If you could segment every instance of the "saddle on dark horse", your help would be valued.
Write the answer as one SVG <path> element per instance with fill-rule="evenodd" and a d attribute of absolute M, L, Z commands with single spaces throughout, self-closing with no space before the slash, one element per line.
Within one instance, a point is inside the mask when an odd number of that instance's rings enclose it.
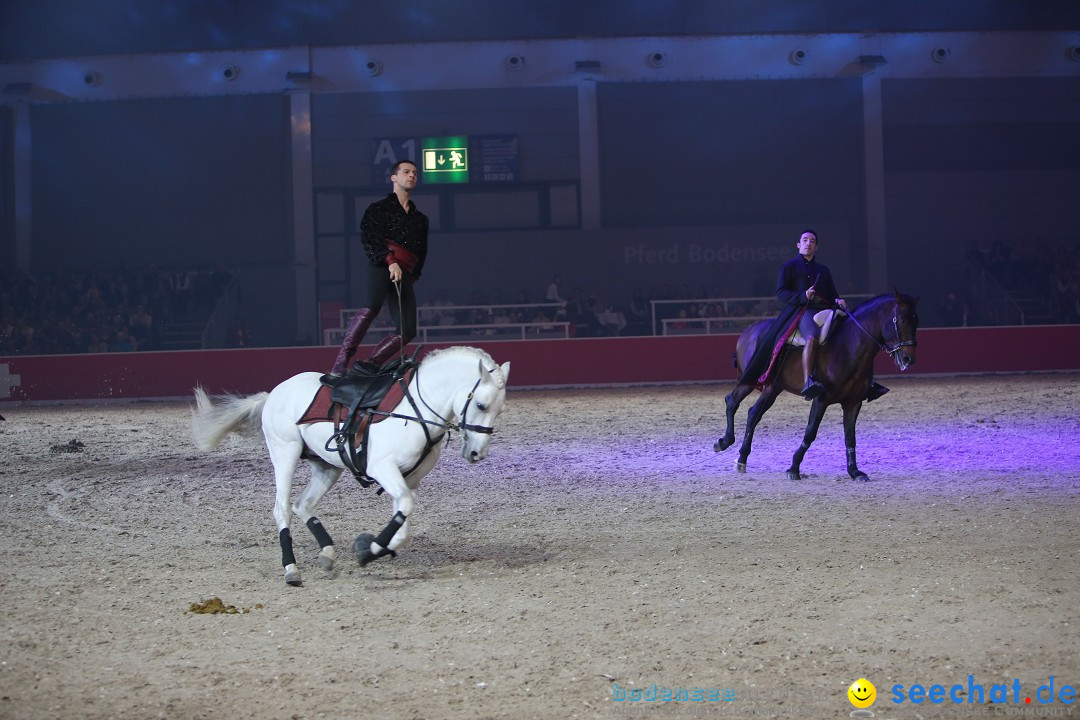
<path fill-rule="evenodd" d="M 783 332 L 779 333 L 771 352 L 768 364 L 757 380 L 755 387 L 760 390 L 771 381 L 778 367 L 781 354 L 786 347 L 802 347 L 807 343 L 799 330 L 801 312 L 796 314 L 794 318 Z M 817 311 L 814 315 L 814 320 L 821 329 L 819 341 L 823 346 L 827 341 L 834 325 L 846 319 L 849 315 L 848 311 L 835 308 Z M 871 378 L 871 383 L 865 398 L 866 402 L 871 402 L 890 392 L 888 388 L 875 381 Z"/>
<path fill-rule="evenodd" d="M 343 377 L 324 375 L 321 379 L 322 384 L 305 412 L 297 422 L 298 425 L 320 422 L 333 422 L 335 430 L 326 445 L 326 450 L 338 453 L 344 465 L 365 488 L 378 482 L 366 474 L 368 436 L 371 425 L 395 415 L 393 411 L 404 397 L 409 400 L 418 419 L 421 413 L 407 389 L 418 367 L 415 352 L 413 356 L 396 359 L 379 368 L 365 361 L 358 361 Z"/>

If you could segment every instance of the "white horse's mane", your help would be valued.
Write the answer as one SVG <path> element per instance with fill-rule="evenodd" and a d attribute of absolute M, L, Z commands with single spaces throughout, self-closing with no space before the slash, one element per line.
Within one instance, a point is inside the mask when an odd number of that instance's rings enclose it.
<path fill-rule="evenodd" d="M 485 368 L 495 377 L 499 379 L 501 385 L 505 386 L 505 379 L 503 376 L 502 369 L 488 353 L 481 349 L 469 346 L 453 346 L 446 348 L 438 349 L 429 353 L 423 358 L 422 362 L 430 358 L 437 358 L 441 356 L 456 354 L 468 354 L 473 356 L 483 362 Z"/>

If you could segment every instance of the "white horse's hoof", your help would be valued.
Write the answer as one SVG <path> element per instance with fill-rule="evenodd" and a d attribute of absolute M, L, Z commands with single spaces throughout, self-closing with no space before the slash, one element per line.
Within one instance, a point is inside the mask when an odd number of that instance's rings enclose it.
<path fill-rule="evenodd" d="M 318 561 L 321 568 L 326 571 L 330 571 L 333 569 L 336 557 L 334 546 L 330 545 L 322 548 L 319 554 Z"/>
<path fill-rule="evenodd" d="M 741 473 L 746 473 L 746 463 L 737 461 L 735 464 L 735 468 L 736 472 Z"/>
<path fill-rule="evenodd" d="M 288 585 L 297 587 L 302 585 L 301 575 L 296 565 L 294 564 L 290 564 L 284 568 L 285 580 Z"/>

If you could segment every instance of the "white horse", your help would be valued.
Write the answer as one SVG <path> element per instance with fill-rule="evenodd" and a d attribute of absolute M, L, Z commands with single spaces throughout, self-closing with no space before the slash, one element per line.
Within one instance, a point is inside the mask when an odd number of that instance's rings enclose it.
<path fill-rule="evenodd" d="M 392 555 L 408 540 L 408 519 L 412 514 L 420 481 L 432 468 L 440 457 L 441 440 L 448 430 L 460 430 L 463 437 L 462 456 L 471 464 L 487 458 L 494 422 L 503 409 L 510 362 L 498 366 L 486 352 L 472 347 L 454 347 L 429 353 L 420 363 L 408 387 L 416 408 L 406 396 L 393 411 L 393 415 L 369 426 L 366 472 L 393 500 L 393 518 L 377 537 L 366 533 L 357 537 L 353 546 L 361 566 L 386 554 Z M 273 512 L 279 534 L 286 583 L 297 586 L 302 582 L 293 552 L 289 521 L 294 512 L 307 526 L 320 545 L 319 566 L 332 570 L 335 558 L 334 543 L 314 513 L 319 501 L 334 486 L 345 466 L 336 448 L 334 422 L 297 423 L 320 388 L 320 373 L 305 372 L 284 381 L 271 392 L 242 397 L 226 396 L 211 400 L 200 387 L 195 390 L 196 407 L 191 421 L 194 444 L 205 452 L 216 448 L 230 432 L 253 434 L 262 430 L 275 470 L 276 500 Z M 293 507 L 289 507 L 294 473 L 301 458 L 311 466 L 311 480 Z"/>

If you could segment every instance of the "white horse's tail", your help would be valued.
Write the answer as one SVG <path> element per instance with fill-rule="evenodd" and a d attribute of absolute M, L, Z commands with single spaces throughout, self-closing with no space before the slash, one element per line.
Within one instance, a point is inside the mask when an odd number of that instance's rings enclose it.
<path fill-rule="evenodd" d="M 261 430 L 262 421 L 261 417 L 263 408 L 269 394 L 264 392 L 244 397 L 229 395 L 217 396 L 213 401 L 200 386 L 194 390 L 196 406 L 193 410 L 191 432 L 194 443 L 200 450 L 207 451 L 217 448 L 227 435 L 234 432 L 247 435 L 253 435 Z"/>

